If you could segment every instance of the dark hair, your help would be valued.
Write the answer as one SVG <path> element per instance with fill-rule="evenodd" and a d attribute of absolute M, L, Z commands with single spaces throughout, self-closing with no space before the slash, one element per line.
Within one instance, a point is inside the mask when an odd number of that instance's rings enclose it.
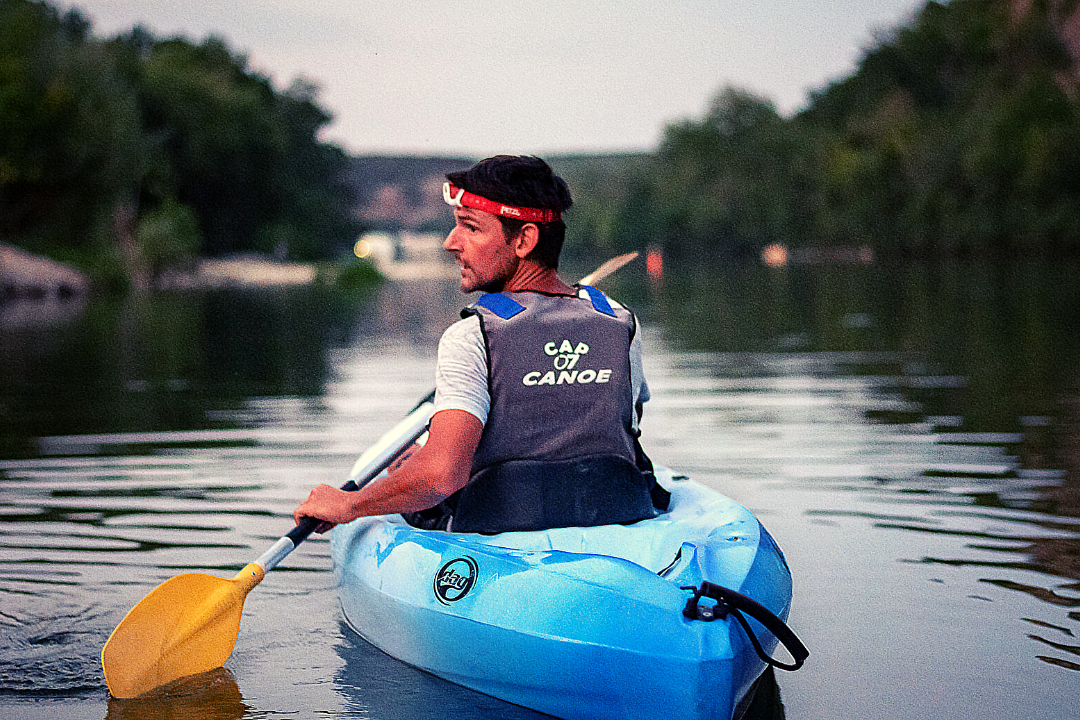
<path fill-rule="evenodd" d="M 467 170 L 447 174 L 447 179 L 455 186 L 490 200 L 512 206 L 555 210 L 561 213 L 572 207 L 572 199 L 566 183 L 554 173 L 549 165 L 538 157 L 501 155 L 482 160 Z M 546 267 L 557 268 L 566 228 L 562 219 L 547 223 L 536 223 L 539 230 L 539 241 L 529 257 Z M 526 223 L 517 219 L 498 216 L 508 240 L 516 237 Z"/>

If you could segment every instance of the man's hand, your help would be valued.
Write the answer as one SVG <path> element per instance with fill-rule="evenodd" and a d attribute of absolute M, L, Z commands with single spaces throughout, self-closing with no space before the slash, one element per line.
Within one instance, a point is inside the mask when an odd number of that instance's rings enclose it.
<path fill-rule="evenodd" d="M 315 487 L 310 491 L 309 496 L 294 512 L 294 520 L 298 525 L 305 516 L 319 519 L 324 521 L 315 529 L 316 533 L 325 533 L 336 525 L 349 522 L 356 518 L 352 513 L 351 493 L 333 487 L 329 485 L 322 484 Z"/>

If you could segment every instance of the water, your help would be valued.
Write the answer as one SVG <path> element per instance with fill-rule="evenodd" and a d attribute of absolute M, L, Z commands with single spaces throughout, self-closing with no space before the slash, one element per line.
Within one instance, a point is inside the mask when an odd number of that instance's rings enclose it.
<path fill-rule="evenodd" d="M 1071 718 L 1080 688 L 1080 306 L 1076 268 L 1031 264 L 1008 268 L 698 268 L 650 283 L 631 265 L 605 286 L 634 306 L 643 319 L 652 398 L 642 427 L 649 454 L 748 505 L 784 548 L 796 581 L 791 624 L 813 653 L 802 671 L 777 678 L 787 718 Z M 105 639 L 129 608 L 166 578 L 189 571 L 231 576 L 291 527 L 291 510 L 314 483 L 340 484 L 358 453 L 399 419 L 430 388 L 436 339 L 462 302 L 452 282 L 387 285 L 369 298 L 346 298 L 316 292 L 218 293 L 50 309 L 48 322 L 1 308 L 0 479 L 0 716 L 18 718 L 282 717 L 511 718 L 541 717 L 410 669 L 362 643 L 345 627 L 332 584 L 328 542 L 316 536 L 300 547 L 249 596 L 237 645 L 224 670 L 185 682 L 162 698 L 110 701 L 97 659 Z"/>

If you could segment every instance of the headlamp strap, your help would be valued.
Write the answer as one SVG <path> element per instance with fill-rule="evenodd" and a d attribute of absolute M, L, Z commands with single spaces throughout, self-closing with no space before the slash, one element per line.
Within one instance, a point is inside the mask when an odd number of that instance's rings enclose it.
<path fill-rule="evenodd" d="M 499 216 L 520 220 L 532 223 L 549 223 L 560 219 L 561 215 L 559 211 L 550 209 L 515 207 L 489 200 L 480 196 L 458 188 L 448 181 L 443 184 L 443 195 L 446 203 L 455 207 L 468 207 Z"/>

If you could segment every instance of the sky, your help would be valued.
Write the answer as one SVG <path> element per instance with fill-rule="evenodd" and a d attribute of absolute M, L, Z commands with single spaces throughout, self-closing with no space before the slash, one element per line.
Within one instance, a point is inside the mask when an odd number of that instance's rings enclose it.
<path fill-rule="evenodd" d="M 771 101 L 786 116 L 805 106 L 809 93 L 853 73 L 864 52 L 891 30 L 909 23 L 925 0 L 545 0 L 541 2 L 483 0 L 53 0 L 62 11 L 75 6 L 91 20 L 95 35 L 107 38 L 142 24 L 158 38 L 180 36 L 198 43 L 212 34 L 225 40 L 233 52 L 247 57 L 249 70 L 268 76 L 279 90 L 301 77 L 319 86 L 318 104 L 335 117 L 322 137 L 352 153 L 483 157 L 500 153 L 525 154 L 602 153 L 656 150 L 666 124 L 703 117 L 713 96 L 726 87 L 742 88 Z"/>

